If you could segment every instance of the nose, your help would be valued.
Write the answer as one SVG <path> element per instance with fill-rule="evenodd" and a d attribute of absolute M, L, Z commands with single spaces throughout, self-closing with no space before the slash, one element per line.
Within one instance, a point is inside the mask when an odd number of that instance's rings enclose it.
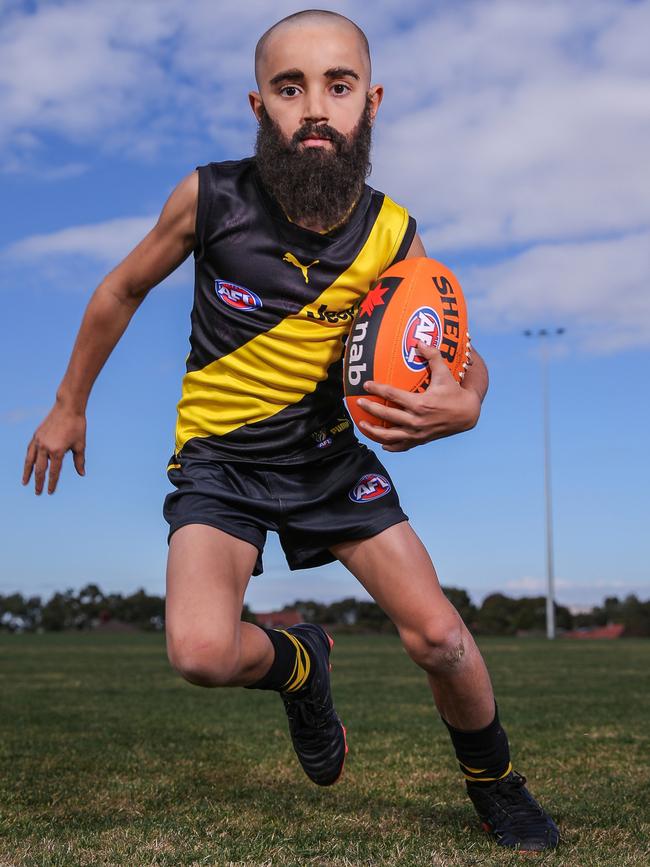
<path fill-rule="evenodd" d="M 325 106 L 323 94 L 318 90 L 310 90 L 305 96 L 304 108 L 303 112 L 302 123 L 323 123 L 328 121 L 329 119 Z"/>

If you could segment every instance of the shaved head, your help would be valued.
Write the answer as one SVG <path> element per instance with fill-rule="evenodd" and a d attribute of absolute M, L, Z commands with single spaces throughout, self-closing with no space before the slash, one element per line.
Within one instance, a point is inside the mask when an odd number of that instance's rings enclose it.
<path fill-rule="evenodd" d="M 367 67 L 364 71 L 367 75 L 368 82 L 370 82 L 371 72 L 371 65 L 369 43 L 363 31 L 353 21 L 338 13 L 325 10 L 305 10 L 285 17 L 267 30 L 258 41 L 255 52 L 255 76 L 259 88 L 261 85 L 260 70 L 264 57 L 266 47 L 268 42 L 277 35 L 281 34 L 282 30 L 303 24 L 316 25 L 339 26 L 343 29 L 351 29 L 355 34 L 359 42 L 361 54 Z"/>
<path fill-rule="evenodd" d="M 362 30 L 353 21 L 338 13 L 321 10 L 305 10 L 282 19 L 263 34 L 257 45 L 255 55 L 255 73 L 259 90 L 249 92 L 249 102 L 258 122 L 255 161 L 262 184 L 281 206 L 288 218 L 313 231 L 331 231 L 347 219 L 361 197 L 370 167 L 371 128 L 383 95 L 383 86 L 370 84 L 371 69 L 368 42 Z"/>

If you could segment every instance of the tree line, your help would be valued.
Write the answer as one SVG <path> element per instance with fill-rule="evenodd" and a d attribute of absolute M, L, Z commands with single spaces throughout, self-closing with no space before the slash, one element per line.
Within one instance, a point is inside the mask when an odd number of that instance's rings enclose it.
<path fill-rule="evenodd" d="M 503 636 L 546 632 L 546 600 L 545 596 L 515 598 L 499 593 L 489 594 L 478 607 L 464 589 L 442 587 L 443 591 L 474 634 Z M 634 595 L 629 595 L 622 600 L 617 597 L 607 597 L 601 606 L 596 606 L 592 611 L 573 615 L 567 607 L 555 604 L 556 629 L 561 632 L 604 626 L 610 623 L 622 623 L 625 627 L 624 635 L 632 637 L 650 637 L 650 600 L 643 602 Z M 329 604 L 300 600 L 287 607 L 299 610 L 304 619 L 312 622 L 331 623 L 353 630 L 394 631 L 394 626 L 375 602 L 361 602 L 353 597 Z"/>
<path fill-rule="evenodd" d="M 0 595 L 0 631 L 46 631 L 91 629 L 103 625 L 127 624 L 134 628 L 149 630 L 162 630 L 164 626 L 165 602 L 163 597 L 148 594 L 143 588 L 127 596 L 118 593 L 104 594 L 97 585 L 91 583 L 76 592 L 71 589 L 55 593 L 45 602 L 38 596 L 25 597 L 19 593 Z M 543 633 L 545 629 L 545 596 L 514 598 L 498 593 L 487 596 L 479 606 L 474 604 L 465 590 L 454 588 L 443 588 L 444 592 L 476 635 L 508 635 Z M 329 604 L 308 600 L 297 600 L 283 610 L 297 610 L 304 621 L 335 625 L 347 631 L 395 632 L 395 627 L 376 603 L 350 597 Z M 624 624 L 626 636 L 650 636 L 650 600 L 643 602 L 632 594 L 623 599 L 608 597 L 590 612 L 572 615 L 568 608 L 556 604 L 556 623 L 559 631 L 564 631 L 620 623 Z M 255 623 L 255 615 L 244 605 L 243 619 Z"/>

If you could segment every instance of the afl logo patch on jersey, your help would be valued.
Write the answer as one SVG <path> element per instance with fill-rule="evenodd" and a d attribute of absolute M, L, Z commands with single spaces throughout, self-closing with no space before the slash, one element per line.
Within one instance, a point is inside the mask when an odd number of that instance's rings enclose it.
<path fill-rule="evenodd" d="M 258 295 L 250 290 L 233 283 L 217 279 L 215 282 L 215 290 L 218 296 L 224 303 L 233 308 L 246 311 L 257 309 L 263 306 L 262 302 Z"/>
<path fill-rule="evenodd" d="M 349 492 L 349 497 L 353 502 L 362 503 L 377 499 L 389 493 L 392 489 L 389 480 L 385 477 L 379 474 L 372 473 L 362 476 Z"/>
<path fill-rule="evenodd" d="M 404 363 L 412 371 L 420 371 L 427 367 L 427 360 L 417 354 L 417 342 L 420 341 L 435 348 L 440 346 L 442 331 L 439 316 L 435 310 L 428 306 L 417 309 L 410 317 L 403 333 L 402 350 Z"/>

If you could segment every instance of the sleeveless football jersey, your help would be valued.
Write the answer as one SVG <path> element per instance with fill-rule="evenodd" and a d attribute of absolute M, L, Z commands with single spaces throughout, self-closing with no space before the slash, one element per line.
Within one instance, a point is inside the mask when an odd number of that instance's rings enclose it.
<path fill-rule="evenodd" d="M 282 464 L 310 461 L 355 440 L 351 421 L 343 403 L 342 352 L 356 310 L 372 282 L 389 266 L 406 255 L 415 233 L 415 223 L 406 210 L 367 185 L 345 225 L 323 235 L 292 223 L 261 183 L 253 158 L 200 166 L 195 257 L 195 293 L 191 321 L 190 351 L 178 409 L 175 455 Z"/>

